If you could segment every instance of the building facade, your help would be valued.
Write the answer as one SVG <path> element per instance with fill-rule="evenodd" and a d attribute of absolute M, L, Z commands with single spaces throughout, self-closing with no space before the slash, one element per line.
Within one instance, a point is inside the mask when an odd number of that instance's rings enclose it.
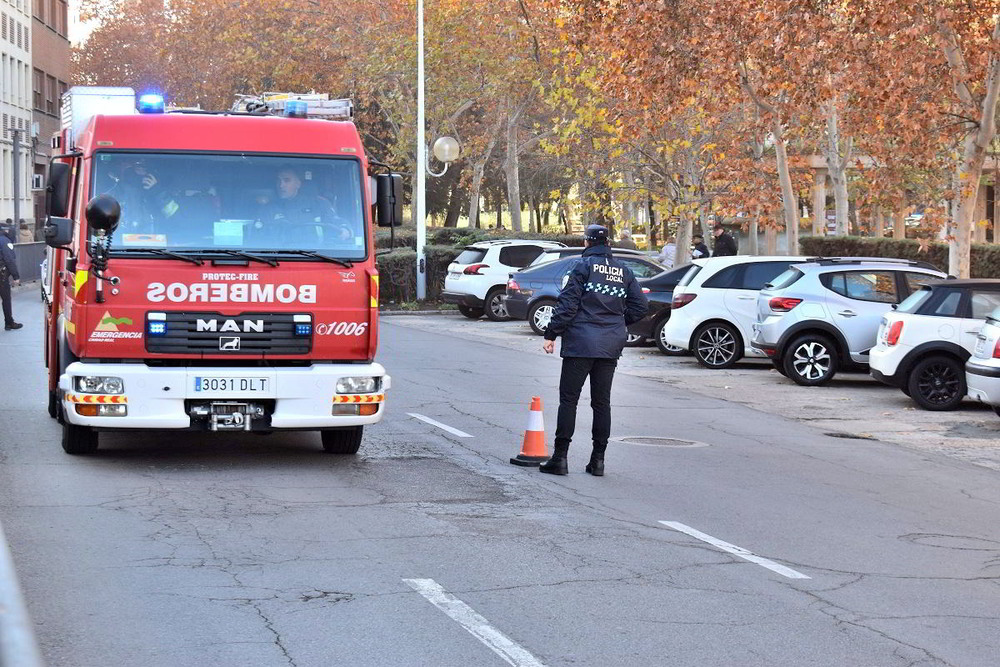
<path fill-rule="evenodd" d="M 33 172 L 37 177 L 46 175 L 48 162 L 51 152 L 51 137 L 59 130 L 62 93 L 67 91 L 70 74 L 70 53 L 68 9 L 66 0 L 32 0 L 32 110 L 36 133 L 33 142 Z M 35 223 L 35 239 L 41 240 L 41 226 L 44 222 L 44 191 L 35 191 L 33 213 Z"/>
<path fill-rule="evenodd" d="M 0 154 L 0 222 L 17 218 L 25 221 L 28 235 L 33 236 L 34 216 L 31 190 L 33 170 L 31 152 L 33 123 L 31 91 L 32 11 L 30 0 L 0 0 L 0 93 Z"/>

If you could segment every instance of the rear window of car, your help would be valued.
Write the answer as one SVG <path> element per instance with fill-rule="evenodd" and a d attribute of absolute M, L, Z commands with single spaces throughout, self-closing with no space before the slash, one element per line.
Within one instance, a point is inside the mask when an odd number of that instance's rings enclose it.
<path fill-rule="evenodd" d="M 785 261 L 777 262 L 754 262 L 746 264 L 744 270 L 742 277 L 736 287 L 740 289 L 753 290 L 759 290 L 763 289 L 765 285 L 787 270 L 789 262 Z"/>
<path fill-rule="evenodd" d="M 499 255 L 499 260 L 503 265 L 521 268 L 528 266 L 538 255 L 542 253 L 542 249 L 538 246 L 532 245 L 520 245 L 518 246 L 509 246 L 501 249 Z"/>
<path fill-rule="evenodd" d="M 729 288 L 737 286 L 737 282 L 744 266 L 734 265 L 725 268 L 706 279 L 701 287 L 710 288 Z"/>
<path fill-rule="evenodd" d="M 932 290 L 925 288 L 914 292 L 901 302 L 897 308 L 897 312 L 911 314 L 916 312 L 931 296 Z"/>
<path fill-rule="evenodd" d="M 687 272 L 679 282 L 677 286 L 681 287 L 689 285 L 694 279 L 697 274 L 702 270 L 701 266 L 694 264 L 690 266 Z"/>
<path fill-rule="evenodd" d="M 661 272 L 662 268 L 650 262 L 646 262 L 638 259 L 617 257 L 616 259 L 631 270 L 636 278 L 645 278 L 654 276 Z"/>
<path fill-rule="evenodd" d="M 800 270 L 794 267 L 789 267 L 789 268 L 770 281 L 770 289 L 780 290 L 789 287 L 803 277 L 804 273 Z"/>
<path fill-rule="evenodd" d="M 971 297 L 971 310 L 973 319 L 986 319 L 996 308 L 1000 307 L 1000 293 L 993 291 L 987 291 L 973 290 Z"/>
<path fill-rule="evenodd" d="M 454 261 L 460 264 L 474 264 L 482 261 L 486 255 L 486 249 L 481 249 L 467 248 Z"/>

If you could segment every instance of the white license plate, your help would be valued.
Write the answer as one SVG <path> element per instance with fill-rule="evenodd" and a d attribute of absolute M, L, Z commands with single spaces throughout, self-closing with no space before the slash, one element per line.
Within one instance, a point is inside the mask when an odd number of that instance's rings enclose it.
<path fill-rule="evenodd" d="M 210 377 L 194 377 L 194 393 L 260 394 L 269 392 L 269 379 L 260 377 L 235 377 L 214 376 Z"/>
<path fill-rule="evenodd" d="M 985 354 L 986 340 L 982 338 L 978 338 L 974 353 L 976 357 L 984 358 L 986 356 Z"/>

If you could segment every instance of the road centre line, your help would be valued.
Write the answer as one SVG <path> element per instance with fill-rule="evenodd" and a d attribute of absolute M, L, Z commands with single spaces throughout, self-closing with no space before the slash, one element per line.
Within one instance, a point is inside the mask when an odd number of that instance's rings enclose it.
<path fill-rule="evenodd" d="M 482 616 L 466 604 L 446 591 L 432 579 L 402 579 L 405 583 L 414 589 L 435 606 L 461 625 L 470 633 L 514 667 L 544 667 L 544 665 L 528 651 L 495 628 Z"/>
<path fill-rule="evenodd" d="M 439 428 L 459 437 L 470 438 L 474 437 L 474 436 L 425 416 L 417 413 L 406 413 L 410 416 Z"/>
<path fill-rule="evenodd" d="M 810 577 L 785 566 L 765 558 L 758 556 L 743 548 L 723 541 L 701 532 L 682 523 L 671 521 L 659 521 L 659 523 L 712 545 L 722 550 L 759 565 L 786 577 L 794 579 L 810 579 Z"/>

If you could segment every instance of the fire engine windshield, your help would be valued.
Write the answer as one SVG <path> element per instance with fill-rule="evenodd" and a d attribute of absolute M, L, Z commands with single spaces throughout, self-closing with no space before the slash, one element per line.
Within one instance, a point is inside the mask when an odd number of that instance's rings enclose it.
<path fill-rule="evenodd" d="M 362 196 L 361 163 L 352 159 L 220 154 L 194 154 L 120 153 L 100 152 L 94 158 L 92 194 L 110 193 L 121 204 L 122 216 L 112 239 L 112 250 L 165 249 L 187 251 L 232 249 L 257 252 L 314 251 L 326 256 L 345 259 L 362 259 L 367 255 Z"/>

